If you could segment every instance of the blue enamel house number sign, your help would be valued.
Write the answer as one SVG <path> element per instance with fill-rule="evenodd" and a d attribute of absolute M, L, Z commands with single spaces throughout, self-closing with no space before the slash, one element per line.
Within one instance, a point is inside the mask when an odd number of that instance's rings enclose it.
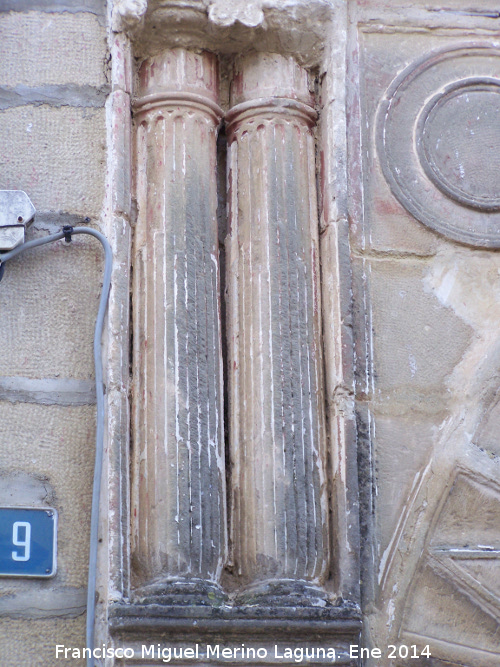
<path fill-rule="evenodd" d="M 51 508 L 0 507 L 0 576 L 19 577 L 52 577 L 56 574 L 57 547 L 57 512 Z"/>

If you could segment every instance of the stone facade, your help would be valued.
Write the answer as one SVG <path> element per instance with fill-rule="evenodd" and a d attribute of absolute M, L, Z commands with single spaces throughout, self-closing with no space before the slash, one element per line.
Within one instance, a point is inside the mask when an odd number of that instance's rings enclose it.
<path fill-rule="evenodd" d="M 308 664 L 494 666 L 499 664 L 500 574 L 500 507 L 498 339 L 500 308 L 498 138 L 500 67 L 497 2 L 383 0 L 205 0 L 56 0 L 0 0 L 0 132 L 4 156 L 0 189 L 25 189 L 38 212 L 27 238 L 43 236 L 67 224 L 88 224 L 106 233 L 114 252 L 114 269 L 103 346 L 106 398 L 106 439 L 98 556 L 96 643 L 118 652 L 95 665 L 160 665 L 164 657 L 150 646 L 183 650 L 185 665 L 198 644 L 198 664 L 297 664 L 297 651 L 309 650 Z M 7 263 L 0 287 L 0 418 L 0 506 L 55 507 L 59 514 L 58 573 L 50 580 L 0 578 L 0 665 L 57 665 L 55 644 L 83 649 L 95 418 L 92 337 L 102 271 L 102 251 L 95 241 L 80 238 L 29 252 Z M 258 659 L 233 650 L 243 646 L 262 649 Z M 234 652 L 222 655 L 206 648 L 218 645 Z M 60 663 L 84 665 L 84 658 L 68 659 Z"/>

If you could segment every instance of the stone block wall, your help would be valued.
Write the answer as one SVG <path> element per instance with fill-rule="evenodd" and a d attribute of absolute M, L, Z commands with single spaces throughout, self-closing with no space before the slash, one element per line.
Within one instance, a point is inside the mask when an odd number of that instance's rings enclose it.
<path fill-rule="evenodd" d="M 7 263 L 0 289 L 0 505 L 52 507 L 59 513 L 58 570 L 54 580 L 0 579 L 0 663 L 5 667 L 24 665 L 53 666 L 55 643 L 82 647 L 85 643 L 85 618 L 91 498 L 95 439 L 95 397 L 92 347 L 103 265 L 101 245 L 94 240 L 80 235 L 69 246 L 63 241 L 27 252 Z M 56 232 L 65 224 L 101 226 L 105 189 L 106 148 L 105 103 L 109 91 L 105 1 L 57 2 L 30 1 L 0 2 L 0 142 L 2 147 L 1 190 L 25 190 L 38 211 L 27 233 L 28 240 Z"/>

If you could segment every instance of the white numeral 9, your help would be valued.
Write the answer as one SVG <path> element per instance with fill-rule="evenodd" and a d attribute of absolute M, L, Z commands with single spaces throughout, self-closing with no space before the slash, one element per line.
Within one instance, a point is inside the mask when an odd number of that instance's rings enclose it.
<path fill-rule="evenodd" d="M 13 525 L 13 530 L 12 541 L 15 546 L 24 547 L 24 554 L 19 555 L 18 551 L 12 551 L 12 559 L 15 561 L 28 561 L 30 557 L 31 529 L 31 524 L 28 522 L 15 522 Z M 19 529 L 24 529 L 24 539 L 20 539 L 19 534 Z"/>

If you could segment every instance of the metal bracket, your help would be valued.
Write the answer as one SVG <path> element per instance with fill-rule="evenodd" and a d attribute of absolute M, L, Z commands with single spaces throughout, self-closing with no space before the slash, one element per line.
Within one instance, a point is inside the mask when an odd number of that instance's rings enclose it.
<path fill-rule="evenodd" d="M 0 190 L 0 251 L 9 251 L 25 242 L 25 231 L 34 218 L 36 210 L 25 191 L 15 190 Z"/>

